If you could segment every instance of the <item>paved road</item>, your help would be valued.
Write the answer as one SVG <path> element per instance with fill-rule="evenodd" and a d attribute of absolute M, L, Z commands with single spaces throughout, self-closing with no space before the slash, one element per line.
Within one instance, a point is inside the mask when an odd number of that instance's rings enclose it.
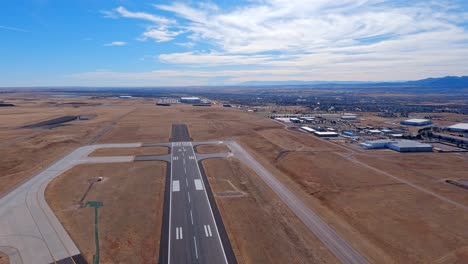
<path fill-rule="evenodd" d="M 293 193 L 277 179 L 238 144 L 233 141 L 227 141 L 226 143 L 232 151 L 235 157 L 251 167 L 256 173 L 283 201 L 327 247 L 342 263 L 363 264 L 369 263 L 365 257 L 363 256 L 326 223 L 314 212 L 307 206 Z"/>
<path fill-rule="evenodd" d="M 82 258 L 78 249 L 46 202 L 44 195 L 45 189 L 50 181 L 78 164 L 91 163 L 128 162 L 133 161 L 133 157 L 103 157 L 89 158 L 88 154 L 99 148 L 128 147 L 138 147 L 142 144 L 114 144 L 96 145 L 80 147 L 56 162 L 17 188 L 0 198 L 0 250 L 8 254 L 12 264 L 23 263 L 47 264 L 52 263 L 79 263 Z"/>
<path fill-rule="evenodd" d="M 214 263 L 219 264 L 228 262 L 226 256 L 220 237 L 214 216 L 211 208 L 206 189 L 198 165 L 195 153 L 191 142 L 173 142 L 172 146 L 170 194 L 168 263 Z"/>

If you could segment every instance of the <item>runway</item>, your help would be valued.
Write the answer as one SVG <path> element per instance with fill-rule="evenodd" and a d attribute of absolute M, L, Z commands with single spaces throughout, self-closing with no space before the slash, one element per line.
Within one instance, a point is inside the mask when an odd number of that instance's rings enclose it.
<path fill-rule="evenodd" d="M 203 179 L 202 179 L 193 147 L 191 142 L 174 142 L 172 145 L 172 155 L 170 192 L 169 241 L 169 256 L 168 263 L 228 263 L 208 197 Z"/>

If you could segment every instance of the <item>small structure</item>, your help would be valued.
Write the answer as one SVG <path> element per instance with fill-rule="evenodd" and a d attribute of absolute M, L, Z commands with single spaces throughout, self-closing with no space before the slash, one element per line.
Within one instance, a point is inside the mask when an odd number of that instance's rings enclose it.
<path fill-rule="evenodd" d="M 357 116 L 355 115 L 344 115 L 340 117 L 342 118 L 340 119 L 347 121 L 352 120 L 356 120 L 357 118 Z"/>
<path fill-rule="evenodd" d="M 380 134 L 383 132 L 377 129 L 371 129 L 367 131 L 371 134 Z"/>
<path fill-rule="evenodd" d="M 185 103 L 192 104 L 196 103 L 200 103 L 201 101 L 202 100 L 198 97 L 181 97 L 180 102 Z"/>
<path fill-rule="evenodd" d="M 423 126 L 432 124 L 432 121 L 428 119 L 407 119 L 409 120 L 404 120 L 400 122 L 400 123 L 404 125 L 419 126 Z"/>
<path fill-rule="evenodd" d="M 118 97 L 121 99 L 129 99 L 134 98 L 132 96 L 128 95 L 122 95 Z"/>
<path fill-rule="evenodd" d="M 360 144 L 362 148 L 369 149 L 382 149 L 386 148 L 394 150 L 400 152 L 433 152 L 433 146 L 429 144 L 423 143 L 417 141 L 407 140 L 375 140 L 373 141 L 367 141 Z"/>
<path fill-rule="evenodd" d="M 460 123 L 447 127 L 447 130 L 455 132 L 468 132 L 468 123 Z"/>
<path fill-rule="evenodd" d="M 290 118 L 289 120 L 293 123 L 301 123 L 301 120 L 298 118 Z"/>

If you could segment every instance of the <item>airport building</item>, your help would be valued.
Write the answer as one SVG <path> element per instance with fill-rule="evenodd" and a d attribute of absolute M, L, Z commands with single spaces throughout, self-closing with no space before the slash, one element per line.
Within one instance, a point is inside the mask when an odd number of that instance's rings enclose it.
<path fill-rule="evenodd" d="M 356 120 L 357 118 L 357 116 L 355 115 L 345 115 L 341 116 L 341 119 L 347 121 Z"/>
<path fill-rule="evenodd" d="M 185 103 L 193 104 L 194 103 L 200 103 L 201 101 L 202 100 L 198 97 L 181 97 L 180 102 Z"/>
<path fill-rule="evenodd" d="M 382 149 L 386 148 L 394 150 L 400 152 L 433 152 L 433 146 L 425 143 L 421 143 L 417 141 L 407 140 L 375 140 L 373 141 L 367 141 L 360 144 L 362 148 L 369 149 Z"/>
<path fill-rule="evenodd" d="M 428 119 L 407 119 L 409 120 L 404 120 L 400 122 L 400 123 L 404 125 L 417 126 L 423 126 L 432 124 L 432 121 Z"/>
<path fill-rule="evenodd" d="M 455 132 L 461 132 L 468 133 L 468 123 L 460 123 L 447 127 L 447 130 Z"/>
<path fill-rule="evenodd" d="M 300 128 L 302 130 L 309 133 L 313 133 L 315 135 L 319 137 L 338 137 L 339 135 L 338 133 L 329 131 L 325 131 L 323 128 L 317 127 L 321 130 L 314 129 L 316 128 L 312 128 L 305 126 L 304 126 Z"/>

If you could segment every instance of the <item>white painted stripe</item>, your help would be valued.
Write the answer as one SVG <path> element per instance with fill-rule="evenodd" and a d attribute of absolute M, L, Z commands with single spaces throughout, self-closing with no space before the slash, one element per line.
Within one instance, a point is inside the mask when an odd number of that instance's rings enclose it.
<path fill-rule="evenodd" d="M 212 236 L 212 233 L 210 225 L 207 225 L 208 232 L 210 237 Z"/>
<path fill-rule="evenodd" d="M 177 192 L 180 191 L 180 185 L 179 180 L 175 180 L 174 182 L 173 180 L 173 192 Z"/>
<path fill-rule="evenodd" d="M 176 238 L 178 241 L 179 237 L 179 228 L 176 228 Z"/>
<path fill-rule="evenodd" d="M 180 239 L 183 239 L 183 236 L 182 227 L 179 227 L 180 231 Z"/>
<path fill-rule="evenodd" d="M 194 245 L 195 249 L 196 259 L 198 259 L 198 251 L 197 244 L 195 236 L 193 237 L 194 239 Z"/>
<path fill-rule="evenodd" d="M 185 178 L 186 185 L 188 188 L 188 180 L 189 179 Z"/>
<path fill-rule="evenodd" d="M 209 235 L 207 227 L 207 225 L 204 225 L 204 229 L 206 237 L 210 236 Z"/>
<path fill-rule="evenodd" d="M 193 217 L 192 210 L 190 210 L 190 214 L 191 220 L 192 226 L 193 224 Z"/>
<path fill-rule="evenodd" d="M 191 201 L 191 199 L 189 191 L 188 193 L 187 191 L 189 204 Z"/>
<path fill-rule="evenodd" d="M 203 186 L 200 179 L 195 179 L 194 181 L 196 190 L 203 190 Z"/>

